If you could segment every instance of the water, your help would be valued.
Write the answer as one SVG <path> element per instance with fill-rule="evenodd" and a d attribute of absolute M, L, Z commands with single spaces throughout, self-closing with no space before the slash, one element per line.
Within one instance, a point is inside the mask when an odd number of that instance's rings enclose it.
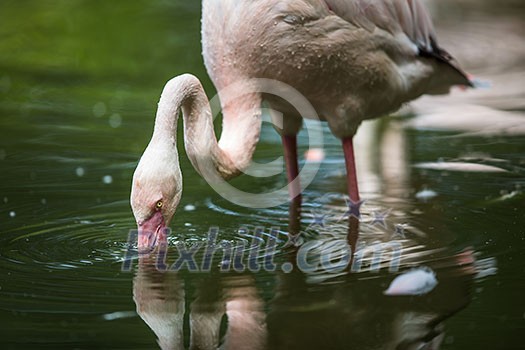
<path fill-rule="evenodd" d="M 349 239 L 362 255 L 361 268 L 353 272 L 316 270 L 301 273 L 295 259 L 298 248 L 285 232 L 296 232 L 298 224 L 289 218 L 288 205 L 262 210 L 239 208 L 219 196 L 197 175 L 184 155 L 181 159 L 185 185 L 181 206 L 172 224 L 167 264 L 170 268 L 178 259 L 177 243 L 188 247 L 204 243 L 210 227 L 219 227 L 219 239 L 234 245 L 244 242 L 247 258 L 252 241 L 270 242 L 274 227 L 276 271 L 219 272 L 219 266 L 234 262 L 217 254 L 210 273 L 191 273 L 187 266 L 178 273 L 162 273 L 152 268 L 153 261 L 132 259 L 131 272 L 121 271 L 128 252 L 128 232 L 135 227 L 128 200 L 132 171 L 148 140 L 158 97 L 165 80 L 188 71 L 200 77 L 210 98 L 215 93 L 201 62 L 199 30 L 200 4 L 162 1 L 106 2 L 101 1 L 15 2 L 0 3 L 0 131 L 0 342 L 5 349 L 155 348 L 157 340 L 165 347 L 188 347 L 191 342 L 211 349 L 219 335 L 230 348 L 308 349 L 313 348 L 408 348 L 423 340 L 445 349 L 522 348 L 522 332 L 525 327 L 525 306 L 523 302 L 525 230 L 524 201 L 525 170 L 523 62 L 525 44 L 519 34 L 523 29 L 521 2 L 510 2 L 493 12 L 490 3 L 461 2 L 462 12 L 454 11 L 454 4 L 440 3 L 438 27 L 444 44 L 477 76 L 492 80 L 492 90 L 455 93 L 450 97 L 424 98 L 392 118 L 366 124 L 359 135 L 357 157 L 364 202 L 358 245 L 354 225 L 346 219 L 344 168 L 339 142 L 324 128 L 326 158 L 314 182 L 307 188 L 301 224 L 302 235 L 296 245 L 317 242 L 311 253 L 337 251 Z M 382 295 L 398 273 L 389 271 L 392 266 L 401 273 L 419 265 L 433 269 L 439 284 L 427 295 L 394 297 Z M 266 125 L 255 157 L 259 163 L 269 162 L 282 155 L 280 143 L 272 128 Z M 282 175 L 256 181 L 246 176 L 232 181 L 236 187 L 262 192 L 285 185 Z M 383 249 L 386 255 L 374 266 L 372 250 Z M 306 135 L 300 135 L 301 153 L 305 151 Z M 398 265 L 391 265 L 397 251 L 402 252 Z M 253 252 L 262 261 L 269 251 Z M 262 228 L 261 238 L 254 237 L 256 227 Z M 469 38 L 469 46 L 461 39 L 463 34 Z"/>

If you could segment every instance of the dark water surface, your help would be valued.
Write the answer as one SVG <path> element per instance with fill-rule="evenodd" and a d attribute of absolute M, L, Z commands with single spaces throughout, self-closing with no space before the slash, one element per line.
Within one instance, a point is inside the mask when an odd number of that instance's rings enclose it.
<path fill-rule="evenodd" d="M 444 349 L 523 349 L 525 266 L 525 115 L 523 10 L 521 2 L 502 2 L 495 12 L 489 2 L 460 1 L 460 12 L 447 2 L 435 8 L 443 41 L 474 74 L 492 80 L 492 90 L 454 93 L 451 97 L 425 98 L 391 118 L 365 124 L 357 140 L 358 166 L 364 202 L 358 243 L 350 241 L 362 258 L 359 272 L 300 271 L 295 264 L 298 245 L 316 241 L 311 258 L 356 237 L 355 226 L 346 219 L 344 164 L 339 143 L 323 126 L 325 159 L 313 183 L 307 188 L 300 229 L 303 233 L 294 247 L 286 233 L 299 229 L 296 222 L 289 227 L 289 205 L 263 210 L 238 207 L 219 196 L 196 174 L 184 154 L 180 159 L 185 181 L 182 202 L 173 222 L 167 261 L 171 266 L 179 257 L 177 248 L 204 243 L 210 227 L 219 227 L 219 240 L 243 247 L 245 253 L 263 259 L 272 251 L 253 249 L 252 242 L 263 242 L 262 248 L 276 236 L 275 271 L 219 272 L 222 254 L 216 255 L 210 272 L 160 272 L 152 266 L 155 257 L 132 261 L 131 271 L 121 271 L 128 251 L 128 232 L 136 227 L 129 205 L 130 177 L 149 138 L 158 97 L 165 82 L 175 75 L 190 71 L 201 79 L 210 98 L 215 94 L 200 55 L 200 4 L 193 1 L 0 1 L 0 349 L 88 349 L 95 348 L 154 349 L 158 340 L 163 348 L 216 348 L 216 338 L 228 349 L 419 349 L 421 344 Z M 382 294 L 398 273 L 423 265 L 435 270 L 438 285 L 430 293 L 420 296 L 387 296 Z M 281 157 L 281 144 L 271 126 L 265 125 L 255 159 L 262 164 Z M 232 181 L 236 187 L 262 193 L 285 185 L 283 175 L 260 180 L 245 176 Z M 370 271 L 374 249 L 387 252 L 376 271 Z M 300 135 L 301 153 L 306 150 L 307 135 Z M 379 213 L 386 213 L 386 221 L 376 220 Z M 265 232 L 254 239 L 256 226 Z"/>

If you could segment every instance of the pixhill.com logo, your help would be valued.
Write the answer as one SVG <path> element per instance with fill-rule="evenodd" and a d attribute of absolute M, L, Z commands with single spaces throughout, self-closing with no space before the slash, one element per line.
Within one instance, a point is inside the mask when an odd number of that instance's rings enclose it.
<path fill-rule="evenodd" d="M 220 227 L 210 227 L 206 235 L 206 239 L 202 241 L 180 241 L 174 244 L 163 243 L 156 246 L 138 249 L 136 245 L 139 233 L 137 230 L 130 231 L 127 250 L 122 265 L 122 271 L 132 271 L 134 261 L 144 258 L 154 259 L 156 270 L 167 272 L 187 271 L 196 273 L 209 272 L 214 268 L 224 272 L 258 272 L 262 270 L 269 272 L 281 271 L 289 273 L 296 269 L 304 273 L 323 273 L 336 274 L 344 271 L 357 272 L 369 271 L 376 272 L 386 266 L 390 272 L 398 271 L 402 254 L 402 245 L 399 240 L 394 240 L 365 245 L 357 241 L 352 244 L 345 238 L 334 237 L 333 228 L 348 220 L 360 220 L 362 202 L 357 203 L 347 200 L 347 208 L 343 214 L 331 212 L 323 214 L 316 212 L 310 213 L 311 221 L 306 231 L 318 231 L 317 237 L 312 238 L 303 233 L 294 235 L 285 233 L 276 228 L 267 229 L 260 227 L 249 229 L 242 226 L 238 231 L 239 237 L 251 236 L 251 243 L 244 239 L 237 241 L 220 239 Z M 390 211 L 372 212 L 372 218 L 363 224 L 373 226 L 387 228 L 386 219 Z M 393 235 L 404 238 L 404 227 L 396 224 Z M 168 228 L 167 237 L 171 233 Z"/>

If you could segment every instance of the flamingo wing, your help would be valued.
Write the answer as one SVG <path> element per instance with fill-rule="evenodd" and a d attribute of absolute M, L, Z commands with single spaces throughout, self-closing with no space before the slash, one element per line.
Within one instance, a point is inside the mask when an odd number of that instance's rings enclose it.
<path fill-rule="evenodd" d="M 405 38 L 417 48 L 417 52 L 420 56 L 427 57 L 431 57 L 451 66 L 469 81 L 468 77 L 459 67 L 452 56 L 446 51 L 438 46 L 436 35 L 433 23 L 429 13 L 422 0 L 322 0 L 334 14 L 351 23 L 367 30 L 372 31 L 377 27 L 388 32 L 401 39 Z"/>
<path fill-rule="evenodd" d="M 435 31 L 432 21 L 428 12 L 421 0 L 324 0 L 330 10 L 338 16 L 355 25 L 371 31 L 376 27 L 378 27 L 389 32 L 393 35 L 405 34 L 418 48 L 430 51 L 436 39 Z"/>

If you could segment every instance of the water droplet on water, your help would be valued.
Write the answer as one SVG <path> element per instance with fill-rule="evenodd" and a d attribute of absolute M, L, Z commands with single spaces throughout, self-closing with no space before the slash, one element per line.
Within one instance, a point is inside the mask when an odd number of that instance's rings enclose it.
<path fill-rule="evenodd" d="M 288 262 L 282 264 L 281 268 L 284 273 L 291 273 L 293 270 L 293 264 L 292 264 Z"/>
<path fill-rule="evenodd" d="M 120 114 L 116 113 L 114 114 L 112 114 L 109 118 L 109 125 L 113 128 L 117 128 L 121 126 L 122 122 L 122 118 Z"/>
<path fill-rule="evenodd" d="M 437 192 L 434 191 L 430 189 L 425 189 L 419 192 L 414 196 L 418 199 L 423 201 L 427 201 L 437 196 L 438 195 Z"/>
<path fill-rule="evenodd" d="M 14 211 L 10 211 L 9 214 L 10 217 L 12 218 L 16 217 L 16 212 Z"/>
<path fill-rule="evenodd" d="M 103 102 L 97 102 L 93 107 L 93 115 L 96 117 L 101 117 L 106 114 L 107 110 L 106 104 Z"/>
<path fill-rule="evenodd" d="M 187 211 L 193 211 L 197 208 L 193 205 L 189 204 L 185 206 L 184 205 L 184 210 Z"/>
<path fill-rule="evenodd" d="M 104 176 L 102 180 L 104 184 L 111 184 L 113 181 L 113 179 L 111 175 L 108 175 Z"/>
<path fill-rule="evenodd" d="M 132 311 L 122 311 L 118 312 L 111 313 L 107 314 L 105 314 L 101 317 L 105 320 L 110 321 L 122 319 L 135 317 L 136 315 L 136 313 Z"/>
<path fill-rule="evenodd" d="M 85 171 L 84 168 L 80 167 L 77 167 L 75 172 L 78 177 L 83 177 L 85 175 Z"/>

